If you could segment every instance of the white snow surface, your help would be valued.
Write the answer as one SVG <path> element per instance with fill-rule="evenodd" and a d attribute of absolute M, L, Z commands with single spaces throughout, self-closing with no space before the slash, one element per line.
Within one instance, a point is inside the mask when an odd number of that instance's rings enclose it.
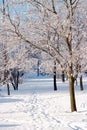
<path fill-rule="evenodd" d="M 76 96 L 77 112 L 71 112 L 70 107 L 70 101 L 69 92 L 68 81 L 67 81 L 64 83 L 60 80 L 59 79 L 57 83 L 58 89 L 56 92 L 54 92 L 53 87 L 53 79 L 51 78 L 43 78 L 25 79 L 23 83 L 19 85 L 19 90 L 15 92 L 10 84 L 11 94 L 12 95 L 8 96 L 7 93 L 6 87 L 0 87 L 1 91 L 0 92 L 0 130 L 87 130 L 87 77 L 85 78 L 84 79 L 84 91 L 80 91 L 79 86 L 75 86 L 76 91 L 75 92 Z"/>

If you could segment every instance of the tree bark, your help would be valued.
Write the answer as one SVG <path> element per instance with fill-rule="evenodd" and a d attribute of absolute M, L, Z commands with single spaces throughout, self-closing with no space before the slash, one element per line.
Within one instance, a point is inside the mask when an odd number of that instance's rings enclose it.
<path fill-rule="evenodd" d="M 41 75 L 40 74 L 39 65 L 40 65 L 40 61 L 38 59 L 37 68 L 37 76 Z"/>
<path fill-rule="evenodd" d="M 62 82 L 65 82 L 65 75 L 63 70 L 62 72 L 62 76 L 61 74 L 62 78 Z"/>
<path fill-rule="evenodd" d="M 10 94 L 10 88 L 8 82 L 7 84 L 7 90 L 9 96 Z"/>
<path fill-rule="evenodd" d="M 14 89 L 14 90 L 18 90 L 19 77 L 19 71 L 15 70 L 16 71 L 12 70 L 14 71 L 11 73 L 12 77 L 10 78 L 12 85 Z"/>
<path fill-rule="evenodd" d="M 54 77 L 53 75 L 54 83 L 54 91 L 57 91 L 57 87 L 56 78 L 56 60 L 54 60 Z"/>
<path fill-rule="evenodd" d="M 54 91 L 57 91 L 57 87 L 56 80 L 56 74 L 54 74 Z"/>
<path fill-rule="evenodd" d="M 17 71 L 17 77 L 16 81 L 17 79 L 16 84 L 16 90 L 18 90 L 18 86 L 19 80 L 19 71 Z"/>
<path fill-rule="evenodd" d="M 75 98 L 74 83 L 74 77 L 70 75 L 69 78 L 69 84 L 70 94 L 70 98 L 71 108 L 71 112 L 76 111 L 77 111 Z"/>
<path fill-rule="evenodd" d="M 12 81 L 11 83 L 13 87 L 15 91 L 16 89 L 16 87 L 14 83 Z"/>
<path fill-rule="evenodd" d="M 84 90 L 83 87 L 82 75 L 80 77 L 80 90 L 83 91 Z"/>

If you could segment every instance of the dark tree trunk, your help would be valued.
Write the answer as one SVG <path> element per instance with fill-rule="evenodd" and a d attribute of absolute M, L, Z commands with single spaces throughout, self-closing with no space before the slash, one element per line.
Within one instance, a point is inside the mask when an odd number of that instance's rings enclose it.
<path fill-rule="evenodd" d="M 37 76 L 41 75 L 40 74 L 39 65 L 40 65 L 40 61 L 38 59 L 37 68 Z"/>
<path fill-rule="evenodd" d="M 82 75 L 80 77 L 80 90 L 83 91 L 84 90 L 83 87 Z"/>
<path fill-rule="evenodd" d="M 14 78 L 14 85 L 16 91 L 17 89 L 17 75 L 15 75 Z"/>
<path fill-rule="evenodd" d="M 54 80 L 54 91 L 57 91 L 57 87 L 56 78 L 56 59 L 54 62 L 54 78 L 53 76 Z"/>
<path fill-rule="evenodd" d="M 63 70 L 62 72 L 62 76 L 61 74 L 62 78 L 62 82 L 65 82 L 65 75 Z"/>
<path fill-rule="evenodd" d="M 54 91 L 57 91 L 57 87 L 56 80 L 56 74 L 54 74 Z"/>
<path fill-rule="evenodd" d="M 11 83 L 13 87 L 15 91 L 16 89 L 16 87 L 14 83 L 12 81 Z"/>
<path fill-rule="evenodd" d="M 18 90 L 18 86 L 19 80 L 19 71 L 17 71 L 17 77 L 16 81 L 17 79 L 16 84 L 16 90 Z"/>
<path fill-rule="evenodd" d="M 14 90 L 18 90 L 19 77 L 19 71 L 15 70 L 13 70 L 12 74 L 11 72 L 12 77 L 10 78 L 12 86 L 13 86 Z"/>
<path fill-rule="evenodd" d="M 74 77 L 70 75 L 69 78 L 69 83 L 70 95 L 71 108 L 71 112 L 76 111 L 77 111 L 76 106 L 75 96 L 74 83 Z"/>
<path fill-rule="evenodd" d="M 7 84 L 7 90 L 9 96 L 10 94 L 10 88 L 8 82 Z"/>

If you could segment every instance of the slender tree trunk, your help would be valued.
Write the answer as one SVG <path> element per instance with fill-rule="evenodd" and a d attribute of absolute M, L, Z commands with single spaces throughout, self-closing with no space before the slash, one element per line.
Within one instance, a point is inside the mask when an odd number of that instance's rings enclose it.
<path fill-rule="evenodd" d="M 84 90 L 83 87 L 82 75 L 80 77 L 80 90 L 83 91 Z"/>
<path fill-rule="evenodd" d="M 39 68 L 40 62 L 38 59 L 37 68 L 37 76 L 41 75 L 40 74 L 39 70 L 40 72 Z"/>
<path fill-rule="evenodd" d="M 13 86 L 15 91 L 16 89 L 17 91 L 17 86 L 16 77 L 14 77 L 13 81 L 14 80 Z"/>
<path fill-rule="evenodd" d="M 71 108 L 71 112 L 76 111 L 77 111 L 76 106 L 75 96 L 74 85 L 74 80 L 73 76 L 70 75 L 69 78 L 69 83 L 70 95 Z"/>
<path fill-rule="evenodd" d="M 56 74 L 54 74 L 54 91 L 57 91 L 57 87 L 56 80 Z"/>
<path fill-rule="evenodd" d="M 3 35 L 4 33 L 2 41 L 3 45 L 2 53 L 3 57 L 3 61 L 4 75 L 4 81 L 6 82 L 7 86 L 7 92 L 9 96 L 10 94 L 10 90 L 8 80 L 9 72 L 7 66 L 8 61 L 7 54 L 7 36 L 5 22 L 5 12 L 6 14 L 5 9 L 6 11 L 5 7 L 6 9 L 5 4 L 5 0 L 2 0 L 3 8 L 2 12 L 3 14 L 2 23 L 3 21 Z"/>
<path fill-rule="evenodd" d="M 16 89 L 16 87 L 14 83 L 12 81 L 11 83 L 13 87 L 15 91 Z"/>
<path fill-rule="evenodd" d="M 62 72 L 62 76 L 61 74 L 62 78 L 62 82 L 65 82 L 65 75 L 63 70 Z"/>
<path fill-rule="evenodd" d="M 17 77 L 16 86 L 16 90 L 18 90 L 18 86 L 19 80 L 19 70 L 17 73 Z"/>
<path fill-rule="evenodd" d="M 7 84 L 7 90 L 9 96 L 10 94 L 10 88 L 8 82 Z"/>
<path fill-rule="evenodd" d="M 54 91 L 57 91 L 57 87 L 56 78 L 56 60 L 54 60 L 54 77 L 53 75 L 54 81 Z"/>

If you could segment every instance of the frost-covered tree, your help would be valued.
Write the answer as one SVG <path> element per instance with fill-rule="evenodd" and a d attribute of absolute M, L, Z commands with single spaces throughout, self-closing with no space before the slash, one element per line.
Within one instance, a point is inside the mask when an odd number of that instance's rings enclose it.
<path fill-rule="evenodd" d="M 2 0 L 2 5 L 1 12 L 3 13 L 0 14 L 1 16 L 0 22 L 1 28 L 0 35 L 1 33 L 1 40 L 0 45 L 1 43 L 0 47 L 2 48 L 1 53 L 1 64 L 0 69 L 1 73 L 0 80 L 1 82 L 6 83 L 8 95 L 10 95 L 10 91 L 9 84 L 8 79 L 9 81 L 9 73 L 7 65 L 8 64 L 8 60 L 7 47 L 7 39 L 6 24 L 6 18 L 5 20 L 6 14 L 5 16 L 6 11 L 4 10 L 6 10 L 5 6 L 5 2 L 6 1 Z"/>

